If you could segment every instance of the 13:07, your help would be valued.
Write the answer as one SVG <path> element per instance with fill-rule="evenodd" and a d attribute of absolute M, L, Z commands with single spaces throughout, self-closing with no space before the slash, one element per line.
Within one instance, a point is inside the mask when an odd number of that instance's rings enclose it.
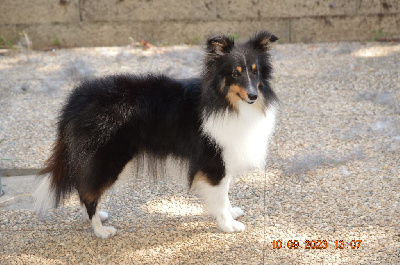
<path fill-rule="evenodd" d="M 363 240 L 353 240 L 348 243 L 350 245 L 351 249 L 357 249 L 359 248 L 362 241 Z M 345 244 L 344 240 L 337 240 L 335 241 L 336 247 L 336 249 L 343 249 L 345 248 Z"/>

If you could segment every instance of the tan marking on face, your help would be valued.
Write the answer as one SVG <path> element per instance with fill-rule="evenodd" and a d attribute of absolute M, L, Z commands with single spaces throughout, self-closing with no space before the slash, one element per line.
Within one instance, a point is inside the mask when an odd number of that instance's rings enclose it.
<path fill-rule="evenodd" d="M 225 43 L 213 42 L 212 41 L 212 45 L 218 46 L 221 47 L 223 47 L 227 45 Z"/>
<path fill-rule="evenodd" d="M 256 68 L 256 64 L 252 64 L 251 69 L 254 71 Z"/>
<path fill-rule="evenodd" d="M 236 69 L 239 73 L 242 73 L 242 67 L 241 66 L 237 66 Z"/>
<path fill-rule="evenodd" d="M 234 85 L 230 85 L 229 90 L 226 96 L 226 97 L 230 104 L 234 107 L 236 107 L 238 101 L 242 99 L 243 100 L 248 100 L 248 95 L 246 89 L 236 84 L 232 84 Z"/>

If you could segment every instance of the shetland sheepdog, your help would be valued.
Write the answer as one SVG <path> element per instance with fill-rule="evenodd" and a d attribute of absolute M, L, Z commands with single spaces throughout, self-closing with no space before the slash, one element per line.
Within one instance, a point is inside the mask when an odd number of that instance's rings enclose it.
<path fill-rule="evenodd" d="M 116 234 L 116 228 L 101 225 L 102 221 L 108 217 L 108 213 L 98 210 L 98 205 L 102 195 L 116 180 L 128 162 L 146 153 L 150 163 L 171 157 L 184 161 L 188 165 L 185 173 L 189 187 L 203 200 L 206 209 L 216 218 L 219 228 L 224 232 L 244 231 L 245 225 L 235 219 L 245 214 L 240 208 L 231 206 L 228 196 L 229 185 L 235 175 L 254 169 L 263 169 L 266 163 L 268 143 L 274 128 L 277 104 L 278 100 L 270 85 L 272 70 L 269 51 L 272 42 L 277 41 L 277 37 L 262 30 L 245 42 L 235 43 L 233 39 L 224 35 L 210 37 L 206 43 L 206 52 L 203 64 L 203 70 L 199 78 L 185 79 L 175 79 L 162 75 L 115 75 L 83 82 L 73 90 L 61 112 L 58 123 L 57 137 L 51 154 L 40 174 L 44 177 L 35 193 L 36 201 L 36 210 L 57 206 L 72 192 L 77 191 L 84 212 L 91 222 L 95 235 L 101 238 L 107 238 Z"/>

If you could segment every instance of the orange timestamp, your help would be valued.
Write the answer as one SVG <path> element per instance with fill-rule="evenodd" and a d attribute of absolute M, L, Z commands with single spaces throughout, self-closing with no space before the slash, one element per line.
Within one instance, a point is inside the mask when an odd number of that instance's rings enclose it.
<path fill-rule="evenodd" d="M 285 245 L 281 240 L 274 240 L 271 242 L 273 250 L 274 249 L 281 249 L 282 247 L 290 249 L 297 249 L 301 248 L 308 249 L 327 249 L 328 247 L 328 241 L 326 240 L 305 240 L 301 246 L 299 240 L 288 240 Z M 343 240 L 337 240 L 332 243 L 336 243 L 334 245 L 335 249 L 343 249 L 347 248 L 352 249 L 357 249 L 361 246 L 362 240 L 351 240 L 350 242 L 346 242 Z"/>

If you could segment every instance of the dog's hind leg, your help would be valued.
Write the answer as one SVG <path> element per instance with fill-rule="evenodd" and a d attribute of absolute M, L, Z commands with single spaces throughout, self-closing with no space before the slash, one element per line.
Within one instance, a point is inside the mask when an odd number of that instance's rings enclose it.
<path fill-rule="evenodd" d="M 83 183 L 78 190 L 81 202 L 85 205 L 87 215 L 92 225 L 93 230 L 96 236 L 102 238 L 108 238 L 115 235 L 116 231 L 114 227 L 103 226 L 102 221 L 108 218 L 108 213 L 98 210 L 98 204 L 102 195 L 117 179 L 119 174 L 123 168 L 125 160 L 116 161 L 116 158 L 113 160 L 106 156 L 104 159 L 96 159 L 88 166 L 93 170 L 90 170 L 91 174 L 82 179 L 81 183 Z"/>
<path fill-rule="evenodd" d="M 245 225 L 235 220 L 234 219 L 232 211 L 236 211 L 231 207 L 228 196 L 230 177 L 226 176 L 220 181 L 218 185 L 213 185 L 209 182 L 207 177 L 204 172 L 199 171 L 195 176 L 193 180 L 192 187 L 195 193 L 199 195 L 202 200 L 204 201 L 205 207 L 212 215 L 216 217 L 219 228 L 224 232 L 237 232 L 245 230 Z M 236 218 L 242 214 L 243 212 L 239 209 L 241 212 L 237 214 Z"/>
<path fill-rule="evenodd" d="M 86 208 L 87 214 L 89 218 L 91 221 L 92 227 L 96 236 L 102 238 L 108 238 L 115 235 L 117 230 L 113 227 L 109 226 L 103 226 L 102 222 L 102 218 L 104 218 L 104 217 L 104 212 L 98 211 L 97 208 L 100 197 L 99 197 L 89 202 L 88 200 L 84 199 L 83 198 L 83 202 Z M 108 218 L 108 215 L 106 212 L 107 216 Z"/>

